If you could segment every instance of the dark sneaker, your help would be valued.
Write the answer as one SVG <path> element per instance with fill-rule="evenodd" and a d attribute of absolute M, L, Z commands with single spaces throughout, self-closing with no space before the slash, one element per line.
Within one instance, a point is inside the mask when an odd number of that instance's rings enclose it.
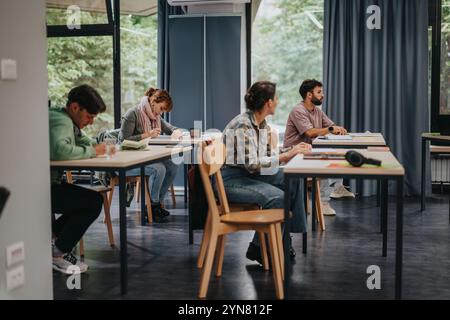
<path fill-rule="evenodd" d="M 159 206 L 153 206 L 153 203 L 152 205 L 152 217 L 154 222 L 159 223 L 165 223 L 169 222 L 168 218 L 166 216 L 165 217 L 161 211 L 161 207 Z"/>
<path fill-rule="evenodd" d="M 248 249 L 246 253 L 246 258 L 253 261 L 257 261 L 259 264 L 263 265 L 262 257 L 261 256 L 261 251 L 260 247 L 251 242 L 250 243 Z M 269 262 L 270 260 L 270 255 L 268 252 L 269 256 Z"/>
<path fill-rule="evenodd" d="M 247 251 L 246 256 L 249 260 L 256 261 L 262 265 L 262 259 L 261 254 L 260 247 L 250 242 L 250 244 Z M 289 255 L 291 260 L 295 260 L 296 253 L 293 247 L 292 246 L 292 237 L 290 237 L 290 239 L 289 246 L 290 244 Z M 269 262 L 270 264 L 270 253 L 268 250 L 268 254 Z M 269 247 L 268 245 L 267 243 L 267 247 Z"/>
<path fill-rule="evenodd" d="M 161 210 L 162 215 L 166 217 L 170 215 L 170 212 L 164 208 L 160 207 L 160 212 Z"/>

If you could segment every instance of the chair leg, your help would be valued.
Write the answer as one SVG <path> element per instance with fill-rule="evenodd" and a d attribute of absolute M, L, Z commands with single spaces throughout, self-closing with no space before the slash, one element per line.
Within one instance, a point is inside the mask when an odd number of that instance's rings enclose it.
<path fill-rule="evenodd" d="M 275 225 L 271 224 L 269 227 L 269 243 L 271 251 L 272 271 L 275 284 L 276 294 L 277 299 L 283 299 L 284 297 L 283 285 L 281 273 L 281 266 L 278 252 L 277 239 L 275 229 Z"/>
<path fill-rule="evenodd" d="M 136 181 L 136 186 L 135 193 L 137 193 L 136 202 L 137 203 L 141 202 L 140 201 L 140 179 L 139 177 Z"/>
<path fill-rule="evenodd" d="M 269 264 L 267 251 L 267 247 L 265 239 L 265 235 L 264 232 L 258 232 L 259 239 L 260 243 L 261 256 L 263 261 L 263 266 L 264 270 L 268 271 L 270 269 Z"/>
<path fill-rule="evenodd" d="M 200 270 L 203 267 L 207 249 L 207 244 L 208 244 L 210 240 L 211 226 L 210 214 L 208 211 L 204 230 L 201 244 L 197 261 L 197 266 Z"/>
<path fill-rule="evenodd" d="M 207 251 L 203 269 L 201 274 L 200 285 L 198 296 L 200 298 L 205 298 L 207 294 L 213 263 L 213 261 L 216 249 L 218 239 L 218 235 L 217 230 L 211 230 L 211 236 Z"/>
<path fill-rule="evenodd" d="M 84 242 L 82 237 L 79 242 L 79 250 L 80 258 L 84 259 Z"/>
<path fill-rule="evenodd" d="M 176 201 L 174 188 L 173 183 L 170 188 L 172 199 L 173 207 L 177 206 L 176 205 Z"/>
<path fill-rule="evenodd" d="M 284 260 L 284 252 L 282 238 L 281 223 L 277 223 L 279 224 L 276 224 L 275 228 L 277 240 L 277 248 L 278 250 L 281 267 L 281 270 L 282 277 L 283 281 L 285 277 Z"/>
<path fill-rule="evenodd" d="M 144 182 L 145 192 L 145 198 L 147 210 L 147 214 L 148 220 L 150 224 L 153 222 L 151 204 L 151 200 L 148 187 L 147 179 L 146 178 Z M 139 191 L 138 193 L 140 193 Z"/>
<path fill-rule="evenodd" d="M 216 271 L 216 277 L 221 277 L 222 273 L 223 262 L 224 258 L 224 251 L 226 239 L 226 235 L 220 235 L 219 238 L 216 251 L 216 258 L 215 258 L 217 266 Z"/>
<path fill-rule="evenodd" d="M 109 241 L 111 247 L 115 247 L 114 235 L 113 232 L 111 219 L 110 210 L 110 206 L 108 201 L 106 192 L 102 192 L 103 199 L 104 203 L 104 220 L 106 224 L 108 233 Z"/>
<path fill-rule="evenodd" d="M 115 178 L 111 178 L 111 180 L 109 186 L 111 189 L 108 194 L 108 198 L 109 206 L 111 207 L 112 204 L 114 191 L 116 184 Z M 105 218 L 104 216 L 103 224 L 104 223 L 106 223 Z"/>
<path fill-rule="evenodd" d="M 316 200 L 315 198 L 316 204 L 317 220 L 318 220 L 321 230 L 321 231 L 325 231 L 325 220 L 323 214 L 321 197 L 320 192 L 320 184 L 318 180 L 316 183 L 316 191 L 317 189 L 316 196 Z"/>

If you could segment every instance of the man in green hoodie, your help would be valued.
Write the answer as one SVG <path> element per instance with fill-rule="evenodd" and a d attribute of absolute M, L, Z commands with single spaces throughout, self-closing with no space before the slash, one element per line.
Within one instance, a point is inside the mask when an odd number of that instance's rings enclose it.
<path fill-rule="evenodd" d="M 53 268 L 64 273 L 73 273 L 74 269 L 82 273 L 88 269 L 87 265 L 77 260 L 72 251 L 90 225 L 97 219 L 102 209 L 103 200 L 100 194 L 94 191 L 64 182 L 62 178 L 63 172 L 52 169 L 51 178 L 52 218 L 56 213 L 61 215 L 57 220 L 53 219 L 52 230 L 55 237 L 52 247 L 53 251 Z M 93 123 L 95 117 L 106 110 L 105 104 L 98 92 L 88 85 L 81 85 L 71 90 L 68 95 L 68 100 L 65 107 L 60 109 L 50 109 L 49 114 L 50 146 L 50 160 L 71 160 L 91 158 L 105 154 L 106 148 L 104 144 L 97 144 L 80 130 Z"/>

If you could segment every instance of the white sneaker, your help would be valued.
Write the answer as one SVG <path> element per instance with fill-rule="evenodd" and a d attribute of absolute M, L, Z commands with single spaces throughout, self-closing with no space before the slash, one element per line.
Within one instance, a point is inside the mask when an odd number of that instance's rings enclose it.
<path fill-rule="evenodd" d="M 88 269 L 88 265 L 83 262 L 78 261 L 76 257 L 71 253 L 67 253 L 62 256 L 57 256 L 52 258 L 52 263 L 53 269 L 65 274 L 78 274 L 86 272 Z"/>
<path fill-rule="evenodd" d="M 324 216 L 334 216 L 336 215 L 336 211 L 332 208 L 328 202 L 322 202 L 322 212 Z"/>
<path fill-rule="evenodd" d="M 351 192 L 346 189 L 343 185 L 338 185 L 340 186 L 336 186 L 333 191 L 330 195 L 330 198 L 337 199 L 347 197 L 351 198 L 355 198 L 355 197 L 354 193 Z"/>

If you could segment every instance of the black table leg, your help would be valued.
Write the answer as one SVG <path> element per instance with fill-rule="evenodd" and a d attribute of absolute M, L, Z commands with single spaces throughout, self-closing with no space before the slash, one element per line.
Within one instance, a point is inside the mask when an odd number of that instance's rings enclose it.
<path fill-rule="evenodd" d="M 312 181 L 312 193 L 311 197 L 312 205 L 311 219 L 312 227 L 312 231 L 315 232 L 316 230 L 316 196 L 317 198 L 316 192 L 321 192 L 318 190 L 316 190 L 316 182 L 317 182 L 316 178 L 313 178 Z"/>
<path fill-rule="evenodd" d="M 119 174 L 119 196 L 120 218 L 120 254 L 121 276 L 120 275 L 121 283 L 121 293 L 122 295 L 126 294 L 128 290 L 127 263 L 127 228 L 126 205 L 126 184 L 125 171 L 120 169 Z"/>
<path fill-rule="evenodd" d="M 303 242 L 303 248 L 301 249 L 303 249 L 302 253 L 303 251 L 303 254 L 307 254 L 307 233 L 306 230 L 303 234 L 303 240 L 302 238 Z"/>
<path fill-rule="evenodd" d="M 403 243 L 403 177 L 399 177 L 397 180 L 397 200 L 396 235 L 396 255 L 395 278 L 395 299 L 402 299 L 402 265 Z"/>
<path fill-rule="evenodd" d="M 381 183 L 379 179 L 377 181 L 377 207 L 380 207 L 381 199 Z"/>
<path fill-rule="evenodd" d="M 421 172 L 421 211 L 425 211 L 425 190 L 426 162 L 426 154 L 427 140 L 423 138 L 422 139 L 422 153 Z"/>
<path fill-rule="evenodd" d="M 381 195 L 380 204 L 381 222 L 382 242 L 382 256 L 385 257 L 387 256 L 387 250 L 388 218 L 388 180 L 384 178 L 381 182 Z"/>
<path fill-rule="evenodd" d="M 285 217 L 285 232 L 283 232 L 283 242 L 284 254 L 285 272 L 284 289 L 285 299 L 288 299 L 288 292 L 290 276 L 290 235 L 290 196 L 291 198 L 290 191 L 290 183 L 289 176 L 285 175 L 284 179 L 285 189 L 284 205 Z"/>
<path fill-rule="evenodd" d="M 450 189 L 449 191 L 449 225 L 450 223 Z"/>
<path fill-rule="evenodd" d="M 146 183 L 145 182 L 145 167 L 141 167 L 140 170 L 140 178 L 141 182 L 140 185 L 140 190 L 135 191 L 141 193 L 140 199 L 141 197 L 141 224 L 142 226 L 146 225 L 145 216 L 147 213 L 146 206 L 145 187 Z"/>
<path fill-rule="evenodd" d="M 308 179 L 306 176 L 304 179 L 304 206 L 306 214 L 306 222 L 308 219 L 307 220 L 308 215 L 306 211 L 308 206 L 308 200 L 307 202 L 308 196 L 307 197 L 308 187 L 308 182 L 307 184 Z M 307 252 L 307 232 L 305 231 L 302 235 L 302 250 L 303 254 L 306 254 Z"/>
<path fill-rule="evenodd" d="M 188 201 L 188 196 L 187 191 L 188 193 L 187 189 L 188 191 L 187 184 L 187 172 L 188 172 L 187 168 L 187 164 L 185 164 L 183 165 L 184 169 L 184 199 L 185 205 Z"/>

